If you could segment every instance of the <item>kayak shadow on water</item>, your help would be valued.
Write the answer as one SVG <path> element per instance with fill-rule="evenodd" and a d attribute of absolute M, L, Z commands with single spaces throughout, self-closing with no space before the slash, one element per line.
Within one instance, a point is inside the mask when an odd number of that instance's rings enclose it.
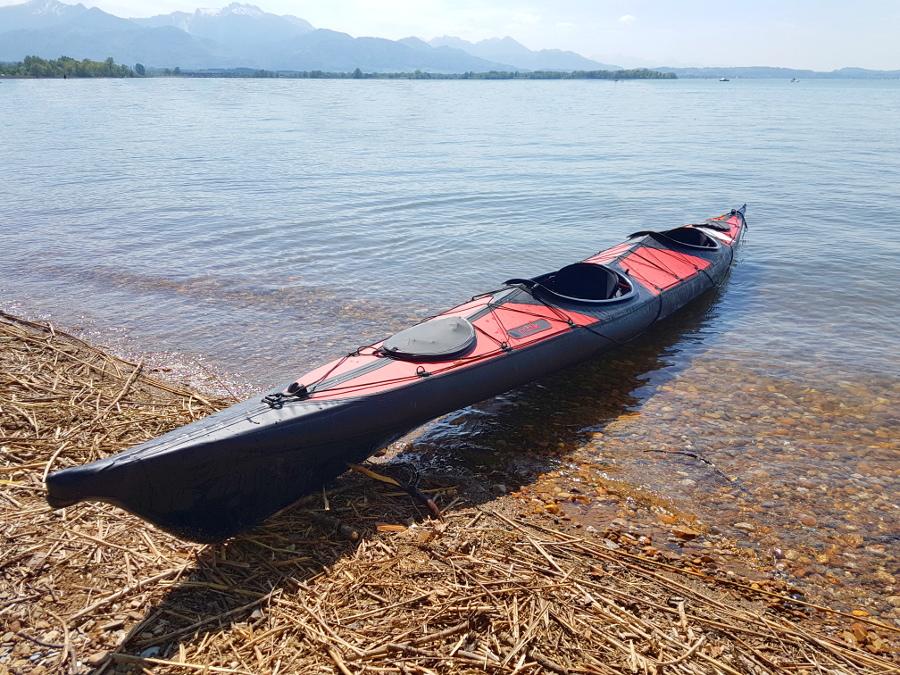
<path fill-rule="evenodd" d="M 710 291 L 646 334 L 612 353 L 508 393 L 451 413 L 391 447 L 386 455 L 369 466 L 379 474 L 405 481 L 411 463 L 421 475 L 420 489 L 433 498 L 448 520 L 477 517 L 476 508 L 497 498 L 497 493 L 521 489 L 548 471 L 565 464 L 570 453 L 620 417 L 635 414 L 656 388 L 689 365 L 692 355 L 709 348 L 719 291 Z M 350 471 L 331 484 L 242 535 L 222 544 L 206 546 L 197 553 L 196 563 L 147 617 L 156 617 L 152 631 L 133 634 L 125 646 L 132 653 L 164 657 L 177 652 L 180 641 L 196 641 L 231 624 L 239 627 L 263 625 L 266 605 L 274 593 L 285 599 L 299 593 L 309 594 L 308 582 L 343 559 L 365 561 L 370 547 L 393 546 L 398 560 L 431 540 L 435 526 L 427 510 L 396 487 Z M 397 533 L 387 542 L 376 533 Z"/>
<path fill-rule="evenodd" d="M 715 333 L 708 328 L 717 316 L 716 309 L 721 291 L 709 292 L 646 333 L 616 350 L 528 385 L 448 415 L 431 425 L 403 448 L 401 459 L 417 463 L 424 473 L 463 478 L 469 485 L 483 483 L 488 500 L 504 489 L 518 490 L 539 476 L 565 465 L 572 452 L 601 436 L 606 426 L 620 419 L 634 416 L 657 389 L 690 365 L 693 355 L 709 349 Z"/>

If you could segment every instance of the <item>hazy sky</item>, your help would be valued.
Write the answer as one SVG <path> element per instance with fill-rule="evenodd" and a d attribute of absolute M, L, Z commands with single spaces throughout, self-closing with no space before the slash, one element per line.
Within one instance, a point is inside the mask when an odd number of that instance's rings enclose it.
<path fill-rule="evenodd" d="M 827 70 L 848 66 L 878 69 L 900 69 L 900 0 L 515 0 L 250 0 L 264 10 L 276 14 L 292 14 L 310 21 L 314 26 L 346 32 L 354 36 L 374 36 L 396 39 L 412 35 L 426 39 L 447 34 L 473 41 L 509 35 L 531 49 L 554 48 L 572 50 L 589 57 L 626 65 L 760 65 Z M 199 6 L 227 6 L 229 0 L 200 5 L 197 0 L 80 0 L 121 17 L 143 17 L 177 11 L 192 11 Z M 21 4 L 22 0 L 0 0 L 0 5 Z M 76 5 L 78 0 L 61 0 Z"/>

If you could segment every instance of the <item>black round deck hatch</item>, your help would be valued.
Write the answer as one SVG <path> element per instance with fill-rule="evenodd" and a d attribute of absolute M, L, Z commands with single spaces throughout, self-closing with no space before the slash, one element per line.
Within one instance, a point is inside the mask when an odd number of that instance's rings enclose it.
<path fill-rule="evenodd" d="M 398 359 L 412 361 L 431 361 L 451 359 L 459 356 L 470 350 L 476 342 L 476 335 L 474 327 L 466 318 L 452 316 L 433 319 L 404 330 L 387 339 L 380 348 L 381 353 Z"/>

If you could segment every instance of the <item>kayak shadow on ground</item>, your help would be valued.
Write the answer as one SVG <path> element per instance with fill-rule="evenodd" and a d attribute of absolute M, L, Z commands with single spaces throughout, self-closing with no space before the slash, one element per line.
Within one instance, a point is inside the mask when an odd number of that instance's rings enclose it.
<path fill-rule="evenodd" d="M 500 492 L 516 491 L 566 462 L 567 455 L 621 416 L 634 414 L 659 386 L 688 366 L 693 355 L 708 349 L 715 338 L 709 329 L 720 293 L 713 290 L 647 333 L 612 353 L 448 415 L 392 446 L 387 456 L 369 465 L 379 474 L 408 481 L 410 463 L 420 473 L 420 487 L 445 512 L 476 507 L 494 500 Z M 187 570 L 162 601 L 151 609 L 140 633 L 134 633 L 122 647 L 129 653 L 164 658 L 178 652 L 181 641 L 197 642 L 206 635 L 239 623 L 238 631 L 264 622 L 266 604 L 276 595 L 281 600 L 309 590 L 307 584 L 344 557 L 358 555 L 362 546 L 376 545 L 378 532 L 401 532 L 422 527 L 431 514 L 397 487 L 350 471 L 331 484 L 242 535 L 199 550 L 194 568 Z"/>

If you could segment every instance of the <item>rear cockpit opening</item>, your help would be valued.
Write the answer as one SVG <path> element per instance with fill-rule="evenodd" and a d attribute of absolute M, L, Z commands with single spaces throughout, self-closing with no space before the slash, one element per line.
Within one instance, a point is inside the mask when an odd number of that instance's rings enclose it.
<path fill-rule="evenodd" d="M 710 249 L 714 249 L 718 247 L 717 241 L 711 236 L 700 229 L 693 227 L 681 227 L 657 233 L 665 238 L 683 245 L 696 248 Z"/>
<path fill-rule="evenodd" d="M 719 247 L 719 242 L 713 237 L 698 227 L 709 227 L 708 225 L 694 226 L 690 225 L 659 232 L 650 230 L 645 230 L 633 233 L 629 238 L 648 236 L 665 245 L 670 245 L 674 242 L 679 245 L 695 249 L 714 250 Z"/>

